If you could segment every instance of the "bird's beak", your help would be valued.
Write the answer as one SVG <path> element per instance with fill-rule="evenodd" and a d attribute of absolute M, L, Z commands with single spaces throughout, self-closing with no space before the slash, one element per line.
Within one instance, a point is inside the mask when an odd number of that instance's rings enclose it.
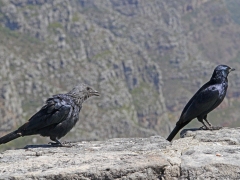
<path fill-rule="evenodd" d="M 94 91 L 89 94 L 92 96 L 100 96 L 100 93 L 98 91 Z"/>
<path fill-rule="evenodd" d="M 230 68 L 229 71 L 229 72 L 234 71 L 236 70 L 234 68 Z"/>

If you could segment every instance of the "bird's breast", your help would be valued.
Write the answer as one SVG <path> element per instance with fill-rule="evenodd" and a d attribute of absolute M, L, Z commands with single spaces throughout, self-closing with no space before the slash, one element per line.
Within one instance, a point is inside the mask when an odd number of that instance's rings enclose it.
<path fill-rule="evenodd" d="M 228 85 L 226 82 L 225 82 L 221 83 L 221 84 L 217 86 L 217 88 L 219 92 L 219 98 L 222 99 L 225 97 Z"/>

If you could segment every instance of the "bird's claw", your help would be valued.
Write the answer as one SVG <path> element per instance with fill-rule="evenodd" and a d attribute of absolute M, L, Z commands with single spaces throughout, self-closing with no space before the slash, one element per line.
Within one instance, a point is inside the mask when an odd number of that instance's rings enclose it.
<path fill-rule="evenodd" d="M 211 126 L 209 127 L 203 126 L 198 129 L 203 130 L 218 130 L 222 128 L 223 127 L 217 126 Z"/>
<path fill-rule="evenodd" d="M 62 143 L 62 147 L 73 147 L 73 144 L 72 146 L 70 142 L 66 142 L 66 141 Z"/>
<path fill-rule="evenodd" d="M 73 145 L 72 145 L 68 142 L 58 143 L 51 142 L 47 143 L 54 147 L 73 147 Z"/>
<path fill-rule="evenodd" d="M 57 147 L 61 147 L 64 146 L 60 143 L 57 143 L 49 142 L 48 144 L 52 145 L 51 146 Z"/>
<path fill-rule="evenodd" d="M 205 126 L 202 126 L 198 129 L 203 130 L 209 130 L 209 128 Z"/>
<path fill-rule="evenodd" d="M 220 126 L 211 126 L 211 130 L 219 130 L 223 128 Z"/>

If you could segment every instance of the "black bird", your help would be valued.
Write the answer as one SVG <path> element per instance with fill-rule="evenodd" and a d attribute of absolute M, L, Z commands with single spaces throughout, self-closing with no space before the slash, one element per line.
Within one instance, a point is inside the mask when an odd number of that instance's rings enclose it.
<path fill-rule="evenodd" d="M 223 100 L 226 94 L 228 86 L 228 81 L 227 77 L 230 72 L 236 70 L 226 65 L 218 65 L 214 70 L 214 71 L 210 80 L 200 88 L 190 100 L 187 104 L 183 110 L 181 115 L 180 118 L 176 124 L 176 126 L 170 134 L 166 140 L 171 141 L 175 136 L 181 128 L 182 128 L 195 118 L 197 118 L 199 122 L 203 123 L 203 128 L 211 130 L 216 129 L 220 129 L 220 127 L 213 127 L 207 119 L 207 114 L 217 107 Z M 205 124 L 203 120 L 205 120 L 209 126 L 209 127 Z"/>
<path fill-rule="evenodd" d="M 21 136 L 25 136 L 39 134 L 42 136 L 46 136 L 56 143 L 51 143 L 52 145 L 63 146 L 59 140 L 59 139 L 66 135 L 74 126 L 79 119 L 79 113 L 82 107 L 82 103 L 87 99 L 92 96 L 99 96 L 99 93 L 90 87 L 84 84 L 80 84 L 72 89 L 71 91 L 65 94 L 59 94 L 55 95 L 47 100 L 45 105 L 34 115 L 29 119 L 29 121 L 24 124 L 16 130 L 0 138 L 0 144 L 4 144 Z"/>

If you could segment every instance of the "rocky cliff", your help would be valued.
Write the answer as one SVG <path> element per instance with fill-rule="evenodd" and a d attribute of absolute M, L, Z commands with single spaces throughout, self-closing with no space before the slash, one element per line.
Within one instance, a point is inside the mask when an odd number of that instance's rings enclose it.
<path fill-rule="evenodd" d="M 213 68 L 218 64 L 224 63 L 239 70 L 239 52 L 240 40 L 239 11 L 240 3 L 236 0 L 221 0 L 217 1 L 199 0 L 180 0 L 176 1 L 160 0 L 146 1 L 142 0 L 0 0 L 0 7 L 0 112 L 0 136 L 16 128 L 31 117 L 44 103 L 47 98 L 54 94 L 67 92 L 75 85 L 80 82 L 85 82 L 101 92 L 101 97 L 89 100 L 85 103 L 80 115 L 80 121 L 66 139 L 89 140 L 98 140 L 119 137 L 147 137 L 153 135 L 159 135 L 166 136 L 179 116 L 180 112 L 193 93 L 205 82 L 210 78 Z M 228 94 L 221 107 L 210 115 L 211 123 L 235 127 L 239 122 L 239 72 L 235 71 L 229 78 L 230 82 Z M 26 142 L 33 142 L 38 143 L 43 141 L 37 136 L 14 141 L 9 147 Z"/>
<path fill-rule="evenodd" d="M 8 150 L 0 154 L 0 179 L 58 179 L 123 179 L 163 179 L 167 180 L 180 179 L 239 179 L 240 159 L 240 128 L 231 129 L 225 128 L 218 131 L 190 130 L 185 130 L 181 133 L 184 138 L 176 140 L 170 143 L 160 136 L 153 136 L 149 138 L 117 138 L 104 141 L 93 141 L 87 142 L 85 141 L 65 144 L 73 147 L 51 147 L 48 145 L 28 145 L 24 149 L 12 150 Z"/>

